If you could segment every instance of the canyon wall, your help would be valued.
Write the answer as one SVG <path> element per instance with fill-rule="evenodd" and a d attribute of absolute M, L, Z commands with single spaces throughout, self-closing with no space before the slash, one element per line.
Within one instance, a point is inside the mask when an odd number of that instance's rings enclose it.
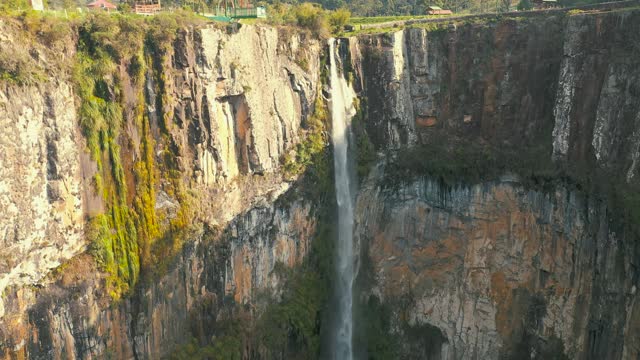
<path fill-rule="evenodd" d="M 73 34 L 48 42 L 44 19 L 40 33 L 30 34 L 18 19 L 2 19 L 2 63 L 16 66 L 0 86 L 0 120 L 4 129 L 0 144 L 1 265 L 0 278 L 0 358 L 159 358 L 194 336 L 209 337 L 223 305 L 253 303 L 259 293 L 278 295 L 281 285 L 273 269 L 281 264 L 289 268 L 302 262 L 317 224 L 313 214 L 318 204 L 301 198 L 292 187 L 297 176 L 283 176 L 282 160 L 306 138 L 305 122 L 312 115 L 319 85 L 320 43 L 306 34 L 272 27 L 187 25 L 178 28 L 164 50 L 150 29 L 149 45 L 139 44 L 138 50 L 146 63 L 141 81 L 136 82 L 131 70 L 138 60 L 121 57 L 113 75 L 104 76 L 109 87 L 106 100 L 122 108 L 122 127 L 109 130 L 119 136 L 94 156 L 83 122 L 82 106 L 98 99 L 78 97 L 76 42 L 99 31 Z M 118 209 L 111 197 L 110 180 L 127 190 L 122 206 L 128 206 L 138 230 L 137 242 L 129 239 L 140 251 L 142 275 L 120 299 L 114 299 L 114 278 L 123 274 L 106 271 L 92 246 L 94 231 L 87 220 L 103 213 L 110 218 Z M 161 234 L 149 241 L 146 260 L 140 218 L 154 217 Z M 122 38 L 141 34 L 125 34 L 126 26 L 97 15 L 90 26 L 117 25 Z M 153 214 L 138 212 L 137 201 L 148 202 Z M 22 62 L 6 60 L 8 54 L 24 54 Z M 119 166 L 124 168 L 122 183 L 116 174 Z M 289 200 L 276 201 L 287 192 Z M 138 168 L 146 162 L 147 173 Z M 113 156 L 108 147 L 120 152 Z M 117 226 L 108 231 L 121 232 Z M 184 216 L 184 224 L 175 225 Z"/>
<path fill-rule="evenodd" d="M 637 354 L 637 319 L 634 244 L 627 243 L 608 226 L 606 207 L 599 201 L 559 187 L 553 193 L 528 190 L 515 179 L 506 178 L 499 182 L 451 188 L 429 178 L 412 181 L 395 189 L 380 188 L 376 181 L 382 179 L 379 172 L 362 190 L 358 207 L 359 240 L 365 243 L 377 283 L 371 290 L 372 295 L 390 302 L 392 309 L 413 327 L 428 324 L 437 327 L 443 335 L 436 358 L 521 358 L 533 354 L 534 358 L 559 358 L 564 353 L 570 358 L 634 358 Z"/>
<path fill-rule="evenodd" d="M 364 35 L 348 39 L 356 81 L 366 105 L 362 111 L 364 133 L 378 154 L 358 196 L 357 233 L 367 273 L 361 296 L 361 307 L 375 297 L 390 308 L 389 333 L 400 334 L 401 344 L 394 354 L 403 358 L 468 359 L 526 358 L 629 359 L 638 357 L 637 263 L 638 255 L 635 208 L 640 100 L 638 46 L 640 11 L 619 11 L 590 14 L 554 14 L 543 18 L 510 18 L 444 25 L 434 29 L 411 28 L 381 35 Z M 431 329 L 431 340 L 410 335 L 414 329 Z"/>

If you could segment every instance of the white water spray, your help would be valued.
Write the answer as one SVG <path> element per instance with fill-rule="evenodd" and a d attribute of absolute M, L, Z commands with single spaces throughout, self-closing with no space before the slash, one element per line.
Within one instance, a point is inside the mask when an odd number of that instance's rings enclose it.
<path fill-rule="evenodd" d="M 354 271 L 353 242 L 353 206 L 352 181 L 349 170 L 348 149 L 350 134 L 350 122 L 355 112 L 353 104 L 354 92 L 337 68 L 337 61 L 335 47 L 336 39 L 329 39 L 330 55 L 330 76 L 332 127 L 332 139 L 334 147 L 335 187 L 338 207 L 337 279 L 336 290 L 338 304 L 334 344 L 334 360 L 353 360 L 352 338 L 353 328 L 353 293 Z"/>

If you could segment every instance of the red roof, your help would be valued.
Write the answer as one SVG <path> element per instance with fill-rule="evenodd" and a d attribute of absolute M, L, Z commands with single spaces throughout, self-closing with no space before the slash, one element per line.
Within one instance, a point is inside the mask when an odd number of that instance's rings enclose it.
<path fill-rule="evenodd" d="M 86 7 L 93 8 L 100 8 L 113 10 L 117 9 L 117 6 L 113 4 L 106 0 L 96 0 L 86 5 L 88 6 Z"/>

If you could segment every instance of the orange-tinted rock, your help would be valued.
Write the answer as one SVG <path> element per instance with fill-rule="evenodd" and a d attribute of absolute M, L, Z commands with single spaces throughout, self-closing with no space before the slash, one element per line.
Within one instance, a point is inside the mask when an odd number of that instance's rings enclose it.
<path fill-rule="evenodd" d="M 416 125 L 422 127 L 431 127 L 436 125 L 437 123 L 437 118 L 434 116 L 420 116 L 416 118 Z"/>
<path fill-rule="evenodd" d="M 366 185 L 359 196 L 358 209 L 372 209 L 356 216 L 361 230 L 360 239 L 372 239 L 367 247 L 377 281 L 376 292 L 383 295 L 383 300 L 392 303 L 408 296 L 414 299 L 411 308 L 395 308 L 397 312 L 408 312 L 412 323 L 436 325 L 448 339 L 448 351 L 458 353 L 475 352 L 479 358 L 493 359 L 516 352 L 524 336 L 539 336 L 549 341 L 553 336 L 562 340 L 563 350 L 570 358 L 582 356 L 590 351 L 590 323 L 605 314 L 613 319 L 604 326 L 617 336 L 602 339 L 610 344 L 616 341 L 627 344 L 627 353 L 632 353 L 639 335 L 627 332 L 624 320 L 634 303 L 626 294 L 632 290 L 633 281 L 615 269 L 630 260 L 625 246 L 587 224 L 587 218 L 606 228 L 606 217 L 593 216 L 601 210 L 587 199 L 561 188 L 553 194 L 528 191 L 512 183 L 479 185 L 467 188 L 447 188 L 430 181 L 416 180 L 394 190 L 376 192 Z M 623 348 L 601 345 L 598 350 L 618 359 Z M 608 249 L 606 257 L 601 257 L 595 249 Z M 606 288 L 609 300 L 598 295 Z M 589 265 L 595 258 L 599 259 L 596 267 Z M 603 310 L 593 310 L 594 305 L 604 306 Z M 597 280 L 597 273 L 609 280 Z"/>

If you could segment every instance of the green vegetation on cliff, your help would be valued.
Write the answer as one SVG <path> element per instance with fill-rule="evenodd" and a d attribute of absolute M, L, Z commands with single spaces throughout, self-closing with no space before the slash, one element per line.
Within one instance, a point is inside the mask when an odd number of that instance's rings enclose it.
<path fill-rule="evenodd" d="M 155 74 L 150 70 L 154 61 L 166 57 L 179 26 L 192 21 L 188 18 L 161 16 L 148 19 L 96 13 L 81 20 L 78 26 L 78 46 L 73 73 L 73 78 L 79 101 L 79 122 L 87 143 L 87 147 L 98 168 L 94 178 L 95 191 L 102 196 L 106 211 L 90 220 L 88 235 L 91 241 L 90 251 L 108 274 L 107 286 L 113 298 L 117 298 L 131 290 L 138 280 L 141 269 L 152 270 L 158 256 L 152 253 L 153 244 L 163 233 L 175 231 L 187 223 L 180 216 L 171 223 L 169 228 L 161 228 L 155 208 L 155 194 L 160 166 L 166 170 L 167 164 L 156 164 L 154 153 L 156 141 L 152 135 L 150 120 L 146 111 L 144 93 L 146 77 Z M 140 139 L 138 145 L 125 132 L 126 127 L 134 127 Z M 186 215 L 186 204 L 182 204 L 181 215 Z M 126 97 L 138 100 L 134 103 L 126 103 Z M 173 186 L 173 193 L 180 193 L 182 189 Z M 124 93 L 128 88 L 134 95 Z"/>
<path fill-rule="evenodd" d="M 128 35 L 135 40 L 132 48 L 116 48 L 120 27 L 114 18 L 105 16 L 97 16 L 80 27 L 80 40 L 74 77 L 77 93 L 80 100 L 79 120 L 90 152 L 98 167 L 98 173 L 94 176 L 96 192 L 102 195 L 107 208 L 107 214 L 96 216 L 91 222 L 92 252 L 109 275 L 108 286 L 113 297 L 117 298 L 136 283 L 139 272 L 138 236 L 132 211 L 127 204 L 128 191 L 121 156 L 121 148 L 118 142 L 124 123 L 119 93 L 121 89 L 118 68 L 118 62 L 130 61 L 132 51 L 137 47 L 141 48 L 141 37 L 132 30 Z"/>
<path fill-rule="evenodd" d="M 307 120 L 305 124 L 306 138 L 296 146 L 295 150 L 287 154 L 283 160 L 283 169 L 287 178 L 292 179 L 298 176 L 308 169 L 310 165 L 318 163 L 323 156 L 327 142 L 326 125 L 325 123 L 328 116 L 328 110 L 325 104 L 319 96 L 316 101 L 314 113 Z"/>
<path fill-rule="evenodd" d="M 355 101 L 356 114 L 352 117 L 352 130 L 356 143 L 355 158 L 357 179 L 361 181 L 367 176 L 376 159 L 376 155 L 375 150 L 367 133 L 366 134 L 365 117 L 366 99 L 360 99 L 356 98 Z"/>
<path fill-rule="evenodd" d="M 577 162 L 573 164 L 552 161 L 551 143 L 540 140 L 537 146 L 517 147 L 497 147 L 477 142 L 456 143 L 440 138 L 435 138 L 429 143 L 421 144 L 415 147 L 402 149 L 393 155 L 386 173 L 386 185 L 393 187 L 418 176 L 426 175 L 439 181 L 444 185 L 450 187 L 470 185 L 499 180 L 502 175 L 509 174 L 518 175 L 520 183 L 527 188 L 545 191 L 553 191 L 558 186 L 566 186 L 606 203 L 609 210 L 612 224 L 618 233 L 625 233 L 632 238 L 640 239 L 640 186 L 636 183 L 628 183 L 624 177 L 611 176 L 606 169 L 594 169 L 592 165 Z"/>
<path fill-rule="evenodd" d="M 19 27 L 20 35 L 24 44 L 34 43 L 46 48 L 47 62 L 36 61 L 33 54 L 29 52 L 29 46 L 7 42 L 3 44 L 3 48 L 0 52 L 0 82 L 6 82 L 24 86 L 29 85 L 35 85 L 46 80 L 61 71 L 67 71 L 69 66 L 68 61 L 65 56 L 68 51 L 65 46 L 72 41 L 74 23 L 54 16 L 43 16 L 34 12 L 21 12 L 12 17 L 6 17 L 6 21 L 14 23 L 6 27 L 7 32 Z M 47 63 L 56 63 L 55 69 L 45 67 Z"/>
<path fill-rule="evenodd" d="M 321 338 L 328 315 L 326 312 L 332 290 L 333 266 L 333 230 L 325 223 L 317 229 L 308 258 L 300 268 L 292 269 L 283 266 L 276 270 L 285 282 L 285 291 L 280 301 L 271 300 L 263 315 L 258 319 L 256 337 L 254 341 L 267 349 L 269 354 L 268 358 L 272 358 L 286 349 L 293 357 L 310 359 L 319 357 L 321 350 Z M 319 219 L 329 221 L 326 214 Z"/>

